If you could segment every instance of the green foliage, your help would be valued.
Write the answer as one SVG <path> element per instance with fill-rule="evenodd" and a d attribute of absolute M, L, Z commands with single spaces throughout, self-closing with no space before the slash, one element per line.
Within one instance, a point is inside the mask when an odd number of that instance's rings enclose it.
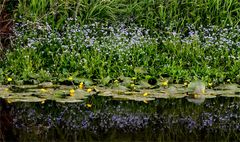
<path fill-rule="evenodd" d="M 71 24 L 73 20 L 68 20 L 62 30 L 61 34 L 55 30 L 46 28 L 45 26 L 38 23 L 31 26 L 27 24 L 19 25 L 17 30 L 19 35 L 14 41 L 15 51 L 9 51 L 6 55 L 6 59 L 0 62 L 3 72 L 8 76 L 21 80 L 36 79 L 40 81 L 48 81 L 54 78 L 65 78 L 73 74 L 77 77 L 96 79 L 101 83 L 107 85 L 110 81 L 115 79 L 122 75 L 142 79 L 148 75 L 154 78 L 165 77 L 171 77 L 170 82 L 178 83 L 182 83 L 186 80 L 193 80 L 200 79 L 206 82 L 222 83 L 229 79 L 234 82 L 238 82 L 240 80 L 235 76 L 239 76 L 240 56 L 238 48 L 239 40 L 237 37 L 239 29 L 214 27 L 193 29 L 189 26 L 190 34 L 185 31 L 177 33 L 175 31 L 159 32 L 150 36 L 146 29 L 134 25 L 127 27 L 122 24 L 118 25 L 113 25 L 97 23 L 82 26 L 75 24 Z M 108 80 L 104 80 L 107 76 Z"/>
<path fill-rule="evenodd" d="M 239 36 L 240 2 L 236 0 L 225 1 L 215 0 L 197 0 L 199 1 L 187 0 L 180 1 L 174 0 L 144 0 L 140 1 L 134 0 L 65 0 L 19 0 L 18 7 L 15 12 L 15 21 L 20 22 L 15 25 L 15 29 L 16 38 L 12 41 L 15 50 L 7 52 L 5 59 L 1 60 L 0 63 L 2 70 L 0 81 L 4 80 L 4 76 L 10 76 L 19 80 L 37 79 L 41 81 L 48 81 L 54 78 L 65 78 L 72 74 L 79 77 L 101 80 L 101 83 L 106 84 L 122 75 L 141 79 L 148 75 L 154 78 L 165 77 L 171 77 L 171 82 L 182 83 L 186 80 L 193 80 L 200 79 L 207 82 L 222 83 L 229 79 L 235 82 L 239 82 L 240 70 Z M 111 78 L 104 82 L 105 77 Z"/>
<path fill-rule="evenodd" d="M 192 23 L 195 25 L 209 25 L 213 24 L 223 26 L 229 24 L 234 26 L 239 24 L 240 14 L 240 2 L 237 0 L 224 1 L 220 0 L 181 0 L 183 1 L 175 0 L 144 0 L 140 1 L 136 0 L 90 0 L 92 1 L 86 0 L 19 0 L 18 8 L 16 14 L 31 21 L 38 21 L 44 20 L 50 23 L 55 27 L 61 27 L 66 19 L 70 17 L 78 19 L 78 22 L 83 23 L 87 23 L 95 21 L 109 21 L 114 22 L 118 21 L 133 22 L 143 25 L 149 28 L 157 28 L 168 25 L 169 23 L 173 23 L 177 28 L 182 27 L 188 23 Z"/>

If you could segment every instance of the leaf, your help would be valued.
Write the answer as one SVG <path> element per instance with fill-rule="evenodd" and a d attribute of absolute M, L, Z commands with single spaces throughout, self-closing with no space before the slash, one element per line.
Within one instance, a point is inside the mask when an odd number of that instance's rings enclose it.
<path fill-rule="evenodd" d="M 135 74 L 146 74 L 147 72 L 147 70 L 145 68 L 141 67 L 135 67 L 134 70 Z"/>
<path fill-rule="evenodd" d="M 192 94 L 199 94 L 200 95 L 205 93 L 205 84 L 201 81 L 193 81 L 195 82 L 190 82 L 188 86 L 188 92 Z"/>
<path fill-rule="evenodd" d="M 101 81 L 104 86 L 105 86 L 110 83 L 110 81 L 113 79 L 109 76 L 106 77 L 101 80 Z"/>

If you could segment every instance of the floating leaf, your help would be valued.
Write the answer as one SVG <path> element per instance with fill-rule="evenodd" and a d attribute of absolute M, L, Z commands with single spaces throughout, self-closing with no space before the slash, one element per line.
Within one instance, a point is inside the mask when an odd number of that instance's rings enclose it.
<path fill-rule="evenodd" d="M 78 99 L 80 100 L 74 99 L 56 99 L 55 101 L 59 103 L 77 103 L 84 102 L 84 100 Z"/>
<path fill-rule="evenodd" d="M 33 97 L 30 96 L 28 97 L 14 98 L 15 97 L 7 98 L 8 103 L 9 102 L 41 102 L 47 100 L 43 98 Z"/>
<path fill-rule="evenodd" d="M 114 94 L 114 93 L 110 91 L 105 91 L 107 92 L 103 92 L 98 94 L 100 96 L 104 96 L 106 97 L 118 95 L 120 94 Z"/>
<path fill-rule="evenodd" d="M 240 91 L 240 86 L 237 84 L 222 84 L 222 85 L 215 87 L 214 90 L 229 90 Z"/>
<path fill-rule="evenodd" d="M 139 88 L 142 89 L 151 88 L 152 84 L 151 86 L 148 82 L 148 80 L 141 80 L 139 84 Z"/>
<path fill-rule="evenodd" d="M 152 98 L 148 97 L 150 98 L 146 97 L 137 95 L 115 95 L 117 96 L 113 96 L 113 99 L 127 100 L 140 101 L 152 101 L 156 99 L 154 98 Z"/>
<path fill-rule="evenodd" d="M 193 81 L 195 82 L 190 82 L 190 84 L 188 86 L 188 92 L 193 94 L 197 94 L 201 95 L 205 93 L 205 84 L 201 81 Z"/>
<path fill-rule="evenodd" d="M 112 79 L 110 76 L 106 76 L 108 77 L 103 78 L 101 81 L 103 85 L 105 85 L 109 84 Z"/>

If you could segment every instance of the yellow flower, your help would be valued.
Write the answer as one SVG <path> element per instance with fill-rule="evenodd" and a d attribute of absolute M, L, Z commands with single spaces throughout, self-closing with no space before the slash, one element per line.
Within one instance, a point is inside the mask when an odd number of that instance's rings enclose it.
<path fill-rule="evenodd" d="M 166 80 L 162 82 L 161 85 L 164 86 L 168 86 L 168 80 Z"/>
<path fill-rule="evenodd" d="M 72 89 L 68 92 L 70 92 L 70 96 L 74 96 L 75 91 L 76 90 Z"/>
<path fill-rule="evenodd" d="M 10 82 L 12 81 L 12 78 L 8 77 L 10 78 L 7 78 L 7 81 Z"/>
<path fill-rule="evenodd" d="M 44 104 L 45 102 L 45 100 L 41 101 L 41 104 Z"/>
<path fill-rule="evenodd" d="M 193 94 L 195 95 L 193 97 L 197 99 L 197 98 L 201 97 L 197 94 Z"/>
<path fill-rule="evenodd" d="M 212 87 L 213 83 L 211 82 L 209 82 L 208 85 L 210 87 Z"/>
<path fill-rule="evenodd" d="M 187 86 L 189 84 L 186 82 L 184 82 L 184 86 Z"/>
<path fill-rule="evenodd" d="M 115 81 L 114 79 L 114 83 L 118 83 L 120 82 L 116 79 Z"/>
<path fill-rule="evenodd" d="M 86 90 L 88 91 L 87 92 L 89 93 L 93 90 L 90 88 Z"/>
<path fill-rule="evenodd" d="M 148 93 L 144 93 L 143 96 L 148 96 Z"/>
<path fill-rule="evenodd" d="M 9 88 L 5 88 L 4 91 L 9 91 Z"/>
<path fill-rule="evenodd" d="M 47 92 L 47 90 L 43 88 L 39 91 L 41 91 L 43 93 Z"/>
<path fill-rule="evenodd" d="M 148 103 L 147 100 L 142 101 L 147 104 Z"/>
<path fill-rule="evenodd" d="M 84 83 L 82 81 L 79 85 L 79 88 L 82 89 L 84 88 Z"/>
<path fill-rule="evenodd" d="M 68 79 L 69 81 L 73 81 L 73 77 L 71 75 Z"/>
<path fill-rule="evenodd" d="M 90 108 L 92 107 L 92 104 L 86 104 L 87 107 Z"/>

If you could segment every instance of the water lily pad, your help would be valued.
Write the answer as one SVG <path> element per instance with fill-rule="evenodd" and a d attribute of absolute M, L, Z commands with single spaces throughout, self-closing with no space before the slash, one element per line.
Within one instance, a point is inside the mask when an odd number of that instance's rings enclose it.
<path fill-rule="evenodd" d="M 43 88 L 49 88 L 53 87 L 53 83 L 51 82 L 43 82 L 39 84 L 38 87 Z"/>
<path fill-rule="evenodd" d="M 240 95 L 238 94 L 222 94 L 219 96 L 228 97 L 240 97 Z"/>
<path fill-rule="evenodd" d="M 139 84 L 139 87 L 137 88 L 144 89 L 151 88 L 153 86 L 149 84 L 148 81 L 149 80 L 141 80 Z"/>
<path fill-rule="evenodd" d="M 98 94 L 100 96 L 106 96 L 106 97 L 118 95 L 120 94 L 114 94 L 114 93 L 110 91 L 106 91 Z"/>
<path fill-rule="evenodd" d="M 214 88 L 214 90 L 229 90 L 240 91 L 240 86 L 237 84 L 224 84 L 220 85 Z"/>
<path fill-rule="evenodd" d="M 188 91 L 189 93 L 198 94 L 200 95 L 205 93 L 205 83 L 204 83 L 201 81 L 193 81 L 195 82 L 190 82 L 190 84 L 188 86 Z"/>
<path fill-rule="evenodd" d="M 136 95 L 116 95 L 112 97 L 114 98 L 113 99 L 123 100 L 127 100 L 140 101 L 151 101 L 155 100 L 155 98 L 147 97 Z"/>
<path fill-rule="evenodd" d="M 127 86 L 131 84 L 132 83 L 132 79 L 130 77 L 120 76 L 119 75 L 119 79 L 122 85 Z"/>
<path fill-rule="evenodd" d="M 47 99 L 35 97 L 29 97 L 31 96 L 27 97 L 23 97 L 19 98 L 21 97 L 17 98 L 12 97 L 10 98 L 6 98 L 8 102 L 42 102 L 46 100 Z"/>
<path fill-rule="evenodd" d="M 56 99 L 55 101 L 59 103 L 75 103 L 84 102 L 84 100 L 78 99 Z"/>

